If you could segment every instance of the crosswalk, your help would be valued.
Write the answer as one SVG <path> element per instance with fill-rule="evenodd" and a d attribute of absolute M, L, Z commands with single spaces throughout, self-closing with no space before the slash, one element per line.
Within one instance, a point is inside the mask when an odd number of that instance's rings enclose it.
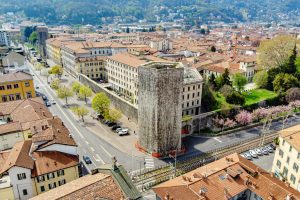
<path fill-rule="evenodd" d="M 155 168 L 155 166 L 154 159 L 151 157 L 145 157 L 145 168 L 147 169 L 151 169 Z"/>

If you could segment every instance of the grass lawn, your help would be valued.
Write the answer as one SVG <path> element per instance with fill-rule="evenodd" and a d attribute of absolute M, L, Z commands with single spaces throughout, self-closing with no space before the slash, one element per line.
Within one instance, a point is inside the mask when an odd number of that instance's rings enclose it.
<path fill-rule="evenodd" d="M 245 105 L 249 105 L 260 102 L 261 101 L 268 99 L 273 98 L 277 96 L 277 94 L 271 91 L 264 89 L 255 89 L 257 90 L 252 90 L 248 92 L 244 92 L 243 94 L 246 100 L 246 101 Z"/>
<path fill-rule="evenodd" d="M 218 103 L 217 107 L 215 108 L 214 109 L 214 110 L 218 110 L 221 109 L 222 105 L 228 105 L 226 106 L 231 107 L 229 103 L 226 102 L 226 98 L 219 92 L 214 92 L 214 96 L 216 100 Z"/>

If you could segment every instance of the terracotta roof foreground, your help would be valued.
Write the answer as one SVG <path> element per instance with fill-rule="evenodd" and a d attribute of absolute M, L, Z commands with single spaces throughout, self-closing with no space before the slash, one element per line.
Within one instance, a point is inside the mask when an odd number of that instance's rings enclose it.
<path fill-rule="evenodd" d="M 283 182 L 277 179 L 271 174 L 257 167 L 256 165 L 235 153 L 231 155 L 199 168 L 176 178 L 161 184 L 153 188 L 154 192 L 162 199 L 183 200 L 200 200 L 204 199 L 215 200 L 229 199 L 246 193 L 251 194 L 249 193 L 255 194 L 265 200 L 286 200 L 284 199 L 296 200 L 300 199 L 300 193 Z"/>

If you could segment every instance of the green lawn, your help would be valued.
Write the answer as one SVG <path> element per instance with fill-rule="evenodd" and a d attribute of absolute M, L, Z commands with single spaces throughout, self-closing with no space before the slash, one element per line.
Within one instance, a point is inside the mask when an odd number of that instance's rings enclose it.
<path fill-rule="evenodd" d="M 245 97 L 246 101 L 245 105 L 249 105 L 254 104 L 267 99 L 273 98 L 277 96 L 277 94 L 271 91 L 264 89 L 255 89 L 257 90 L 252 90 L 248 92 L 244 92 L 243 94 Z"/>

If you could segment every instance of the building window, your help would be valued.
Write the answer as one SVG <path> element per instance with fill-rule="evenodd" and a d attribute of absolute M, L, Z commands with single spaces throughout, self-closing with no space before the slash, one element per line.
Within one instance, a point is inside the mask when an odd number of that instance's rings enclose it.
<path fill-rule="evenodd" d="M 23 195 L 26 196 L 28 194 L 27 189 L 23 189 Z"/>
<path fill-rule="evenodd" d="M 288 155 L 286 162 L 288 164 L 289 164 L 290 158 Z"/>
<path fill-rule="evenodd" d="M 8 89 L 12 89 L 12 85 L 7 85 L 7 89 L 10 90 Z"/>
<path fill-rule="evenodd" d="M 27 98 L 32 98 L 32 96 L 31 92 L 27 92 L 26 95 L 27 93 Z"/>
<path fill-rule="evenodd" d="M 279 153 L 279 155 L 282 159 L 284 154 L 284 153 L 280 148 Z"/>
<path fill-rule="evenodd" d="M 29 82 L 25 82 L 25 87 L 29 87 L 30 85 L 30 83 Z"/>
<path fill-rule="evenodd" d="M 45 191 L 45 187 L 43 186 L 40 187 L 42 193 L 43 192 Z"/>
<path fill-rule="evenodd" d="M 52 189 L 56 187 L 56 183 L 55 182 L 53 183 L 48 184 L 49 189 Z"/>
<path fill-rule="evenodd" d="M 0 90 L 5 90 L 5 86 L 0 86 Z"/>
<path fill-rule="evenodd" d="M 58 176 L 63 176 L 64 174 L 64 170 L 62 170 L 64 169 L 57 171 L 57 176 L 60 177 Z"/>
<path fill-rule="evenodd" d="M 285 142 L 285 140 L 282 141 L 282 146 L 284 146 Z"/>
<path fill-rule="evenodd" d="M 41 182 L 45 181 L 45 178 L 42 174 L 42 176 L 38 176 L 37 178 L 37 182 Z"/>
<path fill-rule="evenodd" d="M 4 95 L 2 97 L 2 102 L 7 102 L 7 97 L 8 96 Z"/>
<path fill-rule="evenodd" d="M 281 168 L 281 164 L 280 160 L 277 160 L 276 166 L 280 169 Z"/>
<path fill-rule="evenodd" d="M 296 179 L 294 175 L 292 174 L 291 173 L 290 180 L 294 185 L 296 180 Z"/>
<path fill-rule="evenodd" d="M 290 144 L 289 152 L 293 151 L 292 150 L 292 146 Z"/>
<path fill-rule="evenodd" d="M 20 137 L 20 133 L 16 133 L 16 138 L 19 138 Z"/>
<path fill-rule="evenodd" d="M 285 167 L 284 166 L 283 173 L 283 177 L 287 177 L 288 171 L 289 170 Z"/>
<path fill-rule="evenodd" d="M 297 172 L 298 172 L 299 167 L 295 162 L 293 165 L 293 169 Z"/>
<path fill-rule="evenodd" d="M 188 91 L 190 91 L 190 87 L 188 87 Z"/>
<path fill-rule="evenodd" d="M 16 94 L 16 100 L 20 100 L 21 98 L 20 94 Z"/>
<path fill-rule="evenodd" d="M 9 95 L 9 101 L 14 101 L 14 95 Z"/>
<path fill-rule="evenodd" d="M 47 178 L 48 180 L 51 179 L 55 177 L 54 173 L 49 173 L 48 175 L 47 173 Z"/>
<path fill-rule="evenodd" d="M 18 180 L 21 180 L 26 179 L 26 174 L 24 173 L 20 173 L 22 174 L 17 174 Z"/>
<path fill-rule="evenodd" d="M 66 183 L 65 179 L 62 180 L 57 183 L 59 183 L 59 187 L 60 186 Z"/>
<path fill-rule="evenodd" d="M 297 156 L 297 159 L 300 159 L 300 151 Z"/>
<path fill-rule="evenodd" d="M 19 88 L 19 84 L 14 84 L 14 88 Z"/>

